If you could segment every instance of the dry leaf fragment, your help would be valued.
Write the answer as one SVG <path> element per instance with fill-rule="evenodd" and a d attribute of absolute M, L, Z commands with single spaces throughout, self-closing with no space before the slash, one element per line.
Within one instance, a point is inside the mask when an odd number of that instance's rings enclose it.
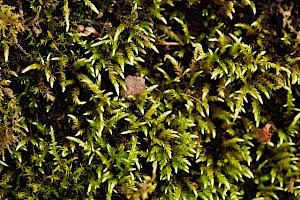
<path fill-rule="evenodd" d="M 267 124 L 261 129 L 260 127 L 258 130 L 258 139 L 260 143 L 265 144 L 269 142 L 270 142 L 271 138 L 271 135 L 272 137 L 274 131 L 276 131 L 276 129 L 275 125 L 271 124 Z"/>
<path fill-rule="evenodd" d="M 78 25 L 77 27 L 77 31 L 82 32 L 86 35 L 84 36 L 88 36 L 92 34 L 98 37 L 101 35 L 94 29 L 96 28 L 90 27 L 86 27 L 82 25 Z"/>
<path fill-rule="evenodd" d="M 182 45 L 178 42 L 169 42 L 161 40 L 159 40 L 155 42 L 156 45 L 160 45 L 171 46 L 175 46 Z"/>
<path fill-rule="evenodd" d="M 192 182 L 192 184 L 197 190 L 199 186 L 198 185 L 196 182 Z"/>
<path fill-rule="evenodd" d="M 91 34 L 93 34 L 97 36 L 101 35 L 92 27 L 85 27 L 84 34 L 87 36 Z"/>
<path fill-rule="evenodd" d="M 77 29 L 79 32 L 83 32 L 85 29 L 86 28 L 82 25 L 78 25 L 77 28 Z"/>
<path fill-rule="evenodd" d="M 127 97 L 131 95 L 138 95 L 144 92 L 145 90 L 145 79 L 141 77 L 133 76 L 130 75 L 125 78 L 125 80 L 126 90 L 122 89 L 121 92 L 121 96 L 123 97 Z"/>

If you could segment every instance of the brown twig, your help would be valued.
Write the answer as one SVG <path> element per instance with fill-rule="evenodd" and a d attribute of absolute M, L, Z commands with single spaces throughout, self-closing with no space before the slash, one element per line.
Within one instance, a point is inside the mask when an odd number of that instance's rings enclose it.
<path fill-rule="evenodd" d="M 156 45 L 167 46 L 177 46 L 182 45 L 178 42 L 168 42 L 160 40 L 159 40 L 155 42 Z"/>

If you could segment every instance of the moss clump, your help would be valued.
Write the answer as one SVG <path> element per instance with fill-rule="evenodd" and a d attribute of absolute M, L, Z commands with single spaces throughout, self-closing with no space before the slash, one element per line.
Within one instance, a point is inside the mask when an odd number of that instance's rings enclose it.
<path fill-rule="evenodd" d="M 1 1 L 0 16 L 0 25 L 2 44 L 0 62 L 0 133 L 2 150 L 0 188 L 0 197 L 4 199 L 198 199 L 299 199 L 299 109 L 300 85 L 299 64 L 299 7 L 296 1 L 276 1 L 265 2 L 253 0 L 176 1 L 106 0 L 61 1 L 53 0 L 43 1 Z M 131 87 L 128 80 L 134 77 L 141 83 L 138 87 Z"/>

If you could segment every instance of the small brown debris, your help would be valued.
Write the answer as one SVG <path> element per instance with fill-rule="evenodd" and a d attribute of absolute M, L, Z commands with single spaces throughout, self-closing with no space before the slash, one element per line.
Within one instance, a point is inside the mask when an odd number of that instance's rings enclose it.
<path fill-rule="evenodd" d="M 178 42 L 169 42 L 161 40 L 159 40 L 155 42 L 156 45 L 169 46 L 177 46 L 182 45 Z"/>
<path fill-rule="evenodd" d="M 258 131 L 258 139 L 260 143 L 265 144 L 269 142 L 270 142 L 271 138 L 271 137 L 276 130 L 276 129 L 275 125 L 271 124 L 266 124 L 264 128 L 259 128 Z"/>
<path fill-rule="evenodd" d="M 91 34 L 93 34 L 97 36 L 101 35 L 92 27 L 85 27 L 84 34 L 87 36 Z"/>
<path fill-rule="evenodd" d="M 98 15 L 97 18 L 97 19 L 101 19 L 102 18 L 104 14 L 104 10 L 101 10 Z"/>
<path fill-rule="evenodd" d="M 199 186 L 198 185 L 196 182 L 192 182 L 192 184 L 197 190 Z"/>
<path fill-rule="evenodd" d="M 82 32 L 86 35 L 84 36 L 88 36 L 92 34 L 98 37 L 101 35 L 94 29 L 96 28 L 90 27 L 86 27 L 82 25 L 78 25 L 77 27 L 77 31 Z"/>
<path fill-rule="evenodd" d="M 77 28 L 77 29 L 79 32 L 83 32 L 85 29 L 86 28 L 82 25 L 78 25 Z"/>
<path fill-rule="evenodd" d="M 33 26 L 32 31 L 36 34 L 37 38 L 42 32 L 42 29 L 35 26 Z"/>
<path fill-rule="evenodd" d="M 294 188 L 295 178 L 293 177 L 291 177 L 289 183 L 289 192 L 292 193 L 294 192 Z"/>
<path fill-rule="evenodd" d="M 145 79 L 141 77 L 128 75 L 125 79 L 126 90 L 122 89 L 121 92 L 121 96 L 123 97 L 127 97 L 131 95 L 138 95 L 144 92 L 146 87 L 145 84 Z"/>

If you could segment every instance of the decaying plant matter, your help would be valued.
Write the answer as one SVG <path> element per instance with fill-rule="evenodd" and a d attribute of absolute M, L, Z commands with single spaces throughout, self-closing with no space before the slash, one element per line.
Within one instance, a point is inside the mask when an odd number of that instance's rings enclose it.
<path fill-rule="evenodd" d="M 271 124 L 266 124 L 263 128 L 259 128 L 258 131 L 258 139 L 260 143 L 265 144 L 269 142 L 270 142 L 271 138 L 271 137 L 276 130 L 276 129 L 275 125 Z"/>
<path fill-rule="evenodd" d="M 126 89 L 122 89 L 121 92 L 121 96 L 126 97 L 127 97 L 131 95 L 138 95 L 144 92 L 146 88 L 145 87 L 145 79 L 141 77 L 134 76 L 130 76 L 130 75 L 126 77 L 125 80 Z"/>
<path fill-rule="evenodd" d="M 86 27 L 82 26 L 84 25 L 79 25 L 78 24 L 77 29 L 79 32 L 84 32 L 82 33 L 86 36 L 88 36 L 92 34 L 98 37 L 101 35 L 96 31 L 94 27 L 88 27 L 90 26 Z"/>

